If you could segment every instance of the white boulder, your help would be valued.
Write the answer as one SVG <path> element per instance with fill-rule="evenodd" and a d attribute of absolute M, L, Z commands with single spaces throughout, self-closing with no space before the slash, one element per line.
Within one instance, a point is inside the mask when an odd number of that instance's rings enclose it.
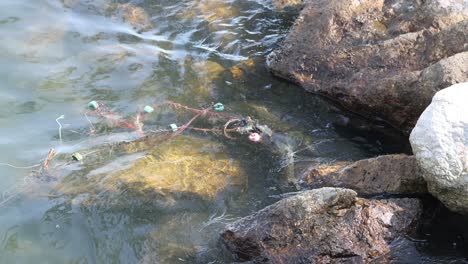
<path fill-rule="evenodd" d="M 427 182 L 429 191 L 442 202 L 451 210 L 457 212 L 468 215 L 468 83 L 461 83 L 449 87 L 438 92 L 433 98 L 431 103 L 422 114 L 417 123 L 410 136 L 410 140 L 413 151 L 419 164 L 423 170 L 423 176 Z"/>

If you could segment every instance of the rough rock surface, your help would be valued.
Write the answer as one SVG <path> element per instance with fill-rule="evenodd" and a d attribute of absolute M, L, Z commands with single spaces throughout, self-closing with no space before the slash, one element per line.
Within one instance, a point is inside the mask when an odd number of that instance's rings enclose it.
<path fill-rule="evenodd" d="M 149 14 L 141 7 L 129 3 L 127 4 L 110 4 L 107 8 L 106 12 L 110 15 L 115 19 L 120 19 L 124 22 L 130 24 L 132 27 L 141 32 L 151 30 L 153 27 Z"/>
<path fill-rule="evenodd" d="M 87 150 L 94 154 L 88 156 L 84 168 L 76 168 L 74 164 L 60 168 L 56 173 L 63 175 L 68 171 L 72 171 L 66 178 L 62 177 L 54 187 L 54 193 L 66 196 L 77 196 L 87 194 L 82 204 L 110 203 L 106 205 L 117 203 L 123 203 L 147 208 L 150 203 L 152 208 L 172 208 L 189 201 L 196 203 L 202 201 L 210 201 L 221 195 L 234 189 L 243 188 L 247 175 L 240 165 L 239 161 L 231 158 L 225 154 L 223 145 L 204 139 L 182 135 L 177 136 L 171 140 L 162 142 L 160 137 L 151 135 L 132 141 L 126 141 L 110 145 L 106 144 Z M 126 198 L 118 198 L 121 192 L 125 192 Z M 102 155 L 102 153 L 109 153 L 109 155 Z"/>
<path fill-rule="evenodd" d="M 437 93 L 428 108 L 422 114 L 410 136 L 410 140 L 414 153 L 424 172 L 423 175 L 427 182 L 429 191 L 450 209 L 459 213 L 468 214 L 468 83 L 463 83 L 452 86 Z"/>
<path fill-rule="evenodd" d="M 304 0 L 272 0 L 272 3 L 275 9 L 281 11 L 281 10 L 290 9 L 298 9 L 302 7 L 304 2 Z"/>
<path fill-rule="evenodd" d="M 434 93 L 453 84 L 468 81 L 468 2 L 464 0 L 429 0 L 425 1 L 381 0 L 309 0 L 282 45 L 268 56 L 267 63 L 273 73 L 301 85 L 309 91 L 318 93 L 337 101 L 345 107 L 372 119 L 385 120 L 405 133 L 409 133 L 420 115 L 430 102 Z"/>
<path fill-rule="evenodd" d="M 374 158 L 361 160 L 351 164 L 347 163 L 340 163 L 328 165 L 324 165 L 313 168 L 305 175 L 303 180 L 306 185 L 313 188 L 326 187 L 339 187 L 352 189 L 363 195 L 373 195 L 385 193 L 394 194 L 421 194 L 427 192 L 426 184 L 420 168 L 416 162 L 414 156 L 400 155 L 385 155 Z"/>
<path fill-rule="evenodd" d="M 373 261 L 385 261 L 385 255 L 391 251 L 390 243 L 410 228 L 412 224 L 420 215 L 421 205 L 420 201 L 416 199 L 394 199 L 375 201 L 356 198 L 356 192 L 347 189 L 331 188 L 321 188 L 287 198 L 267 207 L 260 211 L 230 224 L 222 234 L 222 239 L 229 250 L 242 260 L 252 260 L 256 262 L 283 263 L 365 263 Z"/>

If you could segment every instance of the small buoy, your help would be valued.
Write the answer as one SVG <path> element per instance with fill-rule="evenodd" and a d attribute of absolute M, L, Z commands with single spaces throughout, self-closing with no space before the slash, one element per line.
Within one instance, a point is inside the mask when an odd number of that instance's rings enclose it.
<path fill-rule="evenodd" d="M 144 108 L 144 112 L 147 113 L 152 113 L 154 110 L 154 108 L 148 105 L 147 104 Z"/>
<path fill-rule="evenodd" d="M 216 111 L 224 111 L 224 105 L 221 103 L 217 103 L 213 105 L 213 109 Z"/>
<path fill-rule="evenodd" d="M 77 152 L 73 154 L 72 155 L 73 160 L 77 161 L 81 161 L 83 158 L 83 156 L 79 153 Z"/>
<path fill-rule="evenodd" d="M 54 226 L 58 229 L 60 228 L 60 225 L 56 224 L 58 225 Z"/>
<path fill-rule="evenodd" d="M 98 102 L 94 101 L 92 101 L 88 103 L 88 107 L 92 109 L 92 110 L 96 110 L 100 107 L 99 106 Z"/>
<path fill-rule="evenodd" d="M 251 133 L 250 133 L 248 137 L 250 141 L 255 142 L 260 142 L 262 139 L 261 135 L 255 132 Z"/>
<path fill-rule="evenodd" d="M 169 127 L 173 132 L 175 132 L 179 129 L 178 128 L 176 124 L 170 124 Z"/>

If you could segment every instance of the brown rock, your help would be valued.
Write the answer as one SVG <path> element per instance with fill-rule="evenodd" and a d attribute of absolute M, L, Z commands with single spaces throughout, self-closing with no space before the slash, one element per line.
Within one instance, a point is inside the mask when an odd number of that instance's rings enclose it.
<path fill-rule="evenodd" d="M 374 158 L 361 160 L 351 164 L 347 163 L 340 163 L 329 165 L 324 165 L 313 168 L 306 174 L 303 180 L 306 185 L 313 188 L 328 187 L 339 187 L 352 189 L 363 195 L 373 195 L 385 193 L 396 194 L 418 194 L 427 193 L 426 182 L 422 176 L 422 172 L 414 157 L 401 154 L 398 155 L 387 155 Z"/>
<path fill-rule="evenodd" d="M 276 10 L 281 11 L 288 9 L 298 9 L 302 7 L 304 2 L 304 0 L 272 0 L 272 2 L 273 6 Z"/>
<path fill-rule="evenodd" d="M 381 0 L 311 0 L 306 2 L 305 6 L 288 36 L 279 48 L 269 55 L 267 62 L 273 73 L 297 83 L 309 91 L 321 94 L 337 101 L 345 107 L 372 119 L 383 119 L 408 134 L 421 113 L 429 103 L 435 92 L 455 83 L 468 81 L 468 7 L 464 1 L 450 0 L 408 1 L 396 0 L 387 1 Z"/>
<path fill-rule="evenodd" d="M 284 263 L 367 263 L 372 261 L 385 262 L 385 257 L 391 250 L 390 243 L 407 231 L 419 216 L 421 211 L 421 202 L 416 199 L 409 199 L 369 200 L 356 198 L 356 194 L 353 190 L 334 188 L 323 188 L 310 191 L 284 199 L 258 212 L 239 220 L 228 226 L 222 234 L 222 239 L 229 250 L 242 260 L 252 260 L 256 262 Z"/>
<path fill-rule="evenodd" d="M 109 5 L 106 9 L 106 13 L 110 15 L 115 19 L 120 19 L 124 22 L 129 24 L 137 30 L 142 32 L 147 31 L 152 29 L 153 27 L 149 14 L 143 8 L 129 3 L 127 4 L 113 4 L 115 3 Z"/>

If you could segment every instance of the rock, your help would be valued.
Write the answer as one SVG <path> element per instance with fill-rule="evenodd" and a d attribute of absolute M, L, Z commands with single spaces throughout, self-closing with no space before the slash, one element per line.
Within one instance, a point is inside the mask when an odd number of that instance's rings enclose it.
<path fill-rule="evenodd" d="M 341 0 L 321 1 L 306 1 L 305 6 L 291 31 L 280 47 L 270 54 L 267 59 L 268 66 L 273 73 L 303 86 L 306 90 L 326 96 L 338 102 L 343 106 L 366 117 L 378 120 L 385 120 L 407 134 L 411 131 L 418 117 L 429 103 L 435 92 L 450 85 L 468 80 L 468 2 L 459 0 L 404 1 L 400 0 L 382 1 L 366 0 L 356 1 Z"/>
<path fill-rule="evenodd" d="M 230 68 L 230 71 L 233 78 L 234 79 L 238 80 L 242 78 L 245 74 L 254 70 L 256 65 L 255 61 L 251 58 L 250 59 L 244 60 Z"/>
<path fill-rule="evenodd" d="M 210 32 L 214 32 L 225 28 L 225 23 L 229 23 L 231 19 L 240 15 L 239 9 L 234 5 L 230 3 L 225 1 L 213 0 L 195 0 L 188 3 L 187 8 L 182 12 L 178 16 L 181 20 L 202 18 L 209 23 L 208 28 Z"/>
<path fill-rule="evenodd" d="M 422 194 L 427 192 L 426 184 L 420 168 L 416 162 L 415 156 L 409 156 L 402 154 L 397 155 L 385 155 L 374 158 L 361 160 L 351 164 L 343 162 L 329 165 L 324 165 L 313 168 L 306 174 L 303 180 L 306 185 L 313 188 L 328 187 L 339 187 L 352 189 L 362 195 L 375 195 L 384 193 L 395 194 Z"/>
<path fill-rule="evenodd" d="M 193 89 L 194 95 L 192 98 L 198 97 L 207 98 L 212 98 L 215 90 L 215 83 L 221 74 L 226 70 L 223 66 L 216 62 L 210 60 L 195 62 L 192 66 L 193 71 L 196 73 L 196 81 L 191 81 L 195 84 Z"/>
<path fill-rule="evenodd" d="M 304 4 L 304 0 L 272 0 L 272 2 L 273 6 L 276 10 L 281 11 L 289 9 L 298 9 L 302 8 L 303 4 Z"/>
<path fill-rule="evenodd" d="M 428 184 L 428 190 L 451 210 L 468 215 L 468 96 L 468 83 L 461 83 L 437 92 L 428 108 L 423 112 L 410 136 L 410 142 L 417 160 L 423 170 L 423 176 Z"/>
<path fill-rule="evenodd" d="M 164 208 L 176 205 L 178 201 L 210 201 L 227 190 L 243 188 L 246 181 L 246 175 L 238 160 L 232 159 L 224 152 L 223 145 L 207 140 L 183 135 L 179 135 L 171 140 L 162 142 L 150 137 L 130 142 L 124 142 L 112 145 L 105 145 L 100 148 L 90 150 L 97 156 L 88 156 L 84 162 L 85 166 L 79 170 L 67 165 L 62 169 L 74 170 L 72 174 L 60 181 L 55 188 L 54 192 L 61 195 L 76 196 L 84 193 L 89 194 L 84 204 L 93 204 L 107 202 L 111 204 L 131 201 L 137 205 L 152 204 L 153 208 Z M 113 198 L 121 192 L 126 192 L 126 200 Z"/>
<path fill-rule="evenodd" d="M 107 8 L 106 13 L 110 14 L 114 18 L 121 19 L 124 23 L 129 23 L 132 27 L 141 32 L 151 30 L 153 27 L 149 14 L 141 7 L 129 3 L 127 4 L 110 4 Z"/>
<path fill-rule="evenodd" d="M 222 239 L 228 249 L 236 255 L 240 260 L 252 260 L 256 262 L 277 263 L 365 263 L 372 261 L 385 261 L 385 255 L 391 251 L 390 243 L 410 229 L 414 221 L 419 217 L 421 210 L 421 202 L 417 199 L 408 199 L 369 200 L 357 198 L 356 192 L 347 189 L 331 188 L 323 188 L 305 192 L 282 200 L 255 213 L 228 225 L 222 234 Z"/>

